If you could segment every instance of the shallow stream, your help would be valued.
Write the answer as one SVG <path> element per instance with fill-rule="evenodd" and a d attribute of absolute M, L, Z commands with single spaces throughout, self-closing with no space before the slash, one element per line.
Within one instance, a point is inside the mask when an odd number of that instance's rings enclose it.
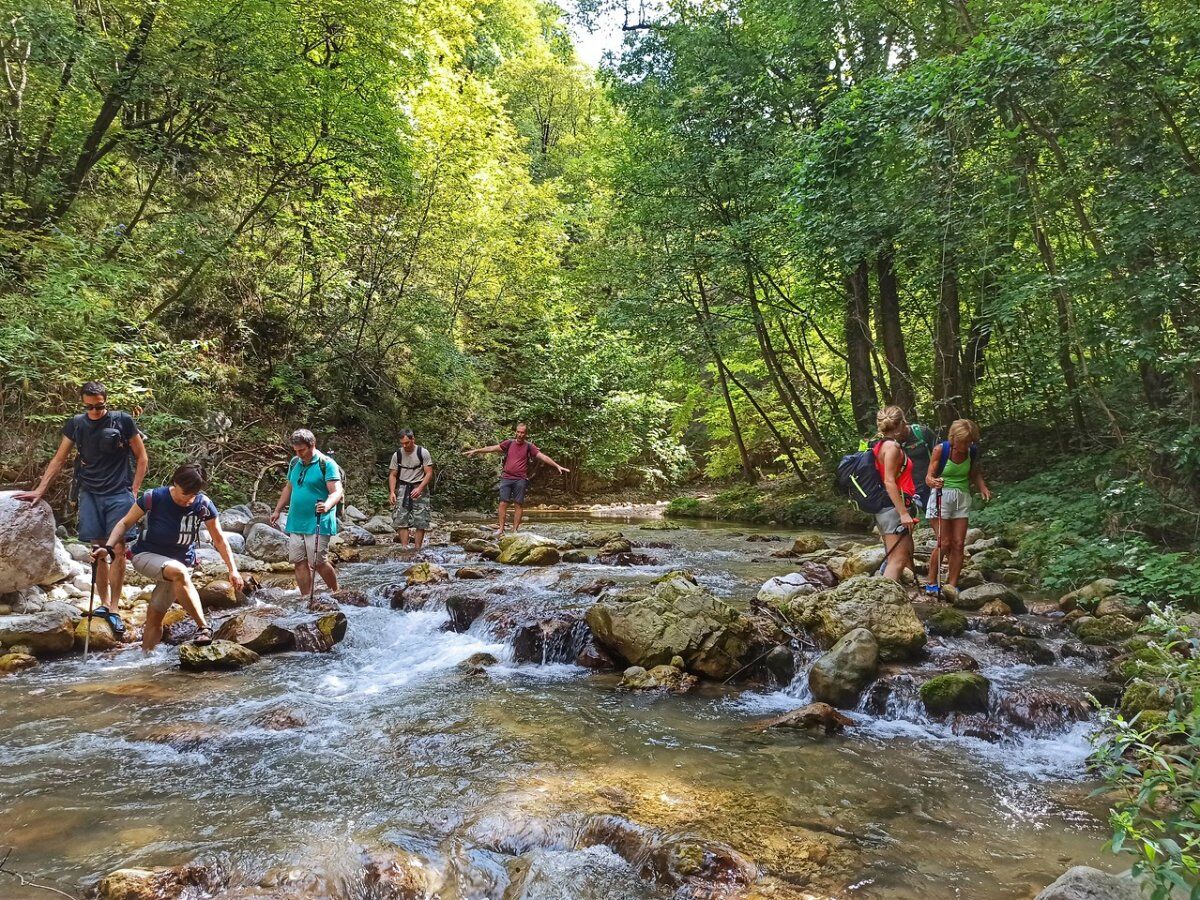
<path fill-rule="evenodd" d="M 0 847 L 14 847 L 10 865 L 79 896 L 112 869 L 203 861 L 222 873 L 224 897 L 373 897 L 361 874 L 364 856 L 390 848 L 421 860 L 441 898 L 628 900 L 671 896 L 659 882 L 641 877 L 615 842 L 587 841 L 603 815 L 654 835 L 688 835 L 729 844 L 775 877 L 759 896 L 1006 899 L 1031 897 L 1071 864 L 1114 865 L 1102 856 L 1103 808 L 1082 776 L 1089 725 L 1075 722 L 1049 732 L 1008 733 L 998 743 L 954 735 L 894 695 L 883 715 L 853 714 L 858 724 L 839 737 L 789 730 L 748 733 L 742 725 L 805 703 L 803 678 L 784 690 L 707 685 L 687 696 L 636 694 L 617 689 L 617 676 L 563 664 L 513 664 L 510 647 L 478 620 L 465 635 L 443 631 L 444 609 L 407 612 L 347 607 L 348 638 L 330 654 L 272 656 L 239 673 L 191 675 L 178 671 L 175 648 L 165 646 L 147 659 L 135 649 L 107 659 L 56 662 L 0 681 Z M 584 529 L 620 528 L 634 541 L 670 543 L 648 551 L 661 565 L 616 569 L 587 563 L 531 572 L 508 568 L 491 587 L 540 609 L 580 608 L 593 601 L 574 590 L 595 579 L 642 580 L 672 568 L 689 568 L 718 595 L 745 605 L 766 578 L 789 571 L 788 562 L 767 555 L 786 544 L 746 540 L 756 529 L 719 524 L 655 532 L 627 522 L 568 515 L 529 520 L 528 528 L 555 538 Z M 1036 667 L 1005 662 L 976 633 L 953 641 L 976 656 L 996 686 L 1071 685 L 1093 674 L 1077 660 Z M 344 567 L 344 584 L 370 589 L 399 579 L 408 562 L 374 561 Z M 503 660 L 484 675 L 466 676 L 457 664 L 483 650 Z M 458 548 L 440 547 L 427 555 L 451 569 L 468 561 Z M 2 878 L 0 898 L 50 897 Z M 253 886 L 309 883 L 308 894 Z"/>

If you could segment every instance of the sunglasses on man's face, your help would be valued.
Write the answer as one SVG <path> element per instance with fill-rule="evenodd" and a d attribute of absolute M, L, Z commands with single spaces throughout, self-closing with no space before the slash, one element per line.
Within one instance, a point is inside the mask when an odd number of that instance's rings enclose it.
<path fill-rule="evenodd" d="M 91 404 L 85 403 L 81 405 L 83 409 L 89 411 L 97 411 L 107 409 L 107 403 Z"/>

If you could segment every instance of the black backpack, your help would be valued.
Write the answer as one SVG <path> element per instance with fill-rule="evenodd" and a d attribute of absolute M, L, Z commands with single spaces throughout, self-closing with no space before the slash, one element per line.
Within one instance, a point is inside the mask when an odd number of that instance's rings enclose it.
<path fill-rule="evenodd" d="M 843 456 L 836 469 L 836 489 L 863 513 L 874 515 L 893 505 L 877 469 L 874 448 L 878 442 L 872 442 L 866 448 Z M 909 464 L 906 456 L 905 465 Z"/>
<path fill-rule="evenodd" d="M 422 468 L 427 465 L 432 466 L 432 458 L 428 451 L 421 445 L 415 445 L 414 452 Z M 435 467 L 434 475 L 427 488 L 427 494 L 431 496 L 435 493 L 436 488 L 440 479 L 441 472 L 440 467 Z M 397 473 L 402 459 L 403 450 L 398 446 L 395 451 L 395 455 L 397 462 Z"/>

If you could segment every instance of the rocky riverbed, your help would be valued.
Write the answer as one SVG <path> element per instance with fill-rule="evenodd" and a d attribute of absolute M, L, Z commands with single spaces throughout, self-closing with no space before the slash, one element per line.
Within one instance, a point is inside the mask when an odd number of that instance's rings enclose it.
<path fill-rule="evenodd" d="M 1113 867 L 1101 853 L 1104 808 L 1083 776 L 1095 699 L 1113 704 L 1121 695 L 1115 642 L 1136 610 L 1113 603 L 1106 585 L 1053 604 L 1026 591 L 1004 548 L 978 535 L 964 593 L 951 603 L 911 603 L 905 592 L 868 575 L 879 563 L 864 537 L 774 534 L 728 526 L 686 527 L 564 513 L 532 520 L 526 538 L 501 546 L 470 522 L 445 531 L 420 559 L 401 559 L 366 528 L 343 547 L 343 591 L 309 600 L 277 585 L 239 599 L 217 585 L 209 590 L 223 641 L 197 659 L 184 622 L 158 652 L 107 649 L 85 665 L 69 651 L 74 635 L 31 655 L 38 663 L 0 681 L 3 813 L 0 846 L 13 846 L 11 866 L 78 896 L 97 891 L 105 897 L 433 897 L 616 900 L 668 897 L 1032 897 L 1074 863 Z M 3 897 L 43 896 L 10 880 L 0 884 Z M 246 548 L 270 557 L 271 543 L 259 533 Z M 134 585 L 127 606 L 134 622 L 142 589 Z M 64 586 L 59 608 L 80 602 Z"/>

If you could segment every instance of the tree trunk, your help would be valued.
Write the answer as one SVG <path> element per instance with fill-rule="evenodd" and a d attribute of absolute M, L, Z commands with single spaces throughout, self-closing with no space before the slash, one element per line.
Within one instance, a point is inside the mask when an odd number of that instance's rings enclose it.
<path fill-rule="evenodd" d="M 878 319 L 879 343 L 883 348 L 887 368 L 890 402 L 901 407 L 911 415 L 915 406 L 915 396 L 906 351 L 900 316 L 900 305 L 897 280 L 894 268 L 894 250 L 889 243 L 876 259 L 876 269 L 878 292 Z"/>
<path fill-rule="evenodd" d="M 946 427 L 961 416 L 962 397 L 961 388 L 960 341 L 960 300 L 955 259 L 952 250 L 946 249 L 944 254 L 935 325 L 934 348 L 934 403 L 936 419 L 941 426 Z"/>
<path fill-rule="evenodd" d="M 701 332 L 716 364 L 719 384 L 737 447 L 744 477 L 751 484 L 755 483 L 756 479 L 728 386 L 728 373 L 722 357 L 710 332 L 711 314 L 703 278 L 697 269 L 696 279 L 701 309 L 697 310 L 693 305 L 700 323 Z"/>
<path fill-rule="evenodd" d="M 870 311 L 869 288 L 869 270 L 867 262 L 863 259 L 845 279 L 846 301 L 844 328 L 846 339 L 851 402 L 855 422 L 861 434 L 869 434 L 875 432 L 878 403 L 871 366 Z"/>

